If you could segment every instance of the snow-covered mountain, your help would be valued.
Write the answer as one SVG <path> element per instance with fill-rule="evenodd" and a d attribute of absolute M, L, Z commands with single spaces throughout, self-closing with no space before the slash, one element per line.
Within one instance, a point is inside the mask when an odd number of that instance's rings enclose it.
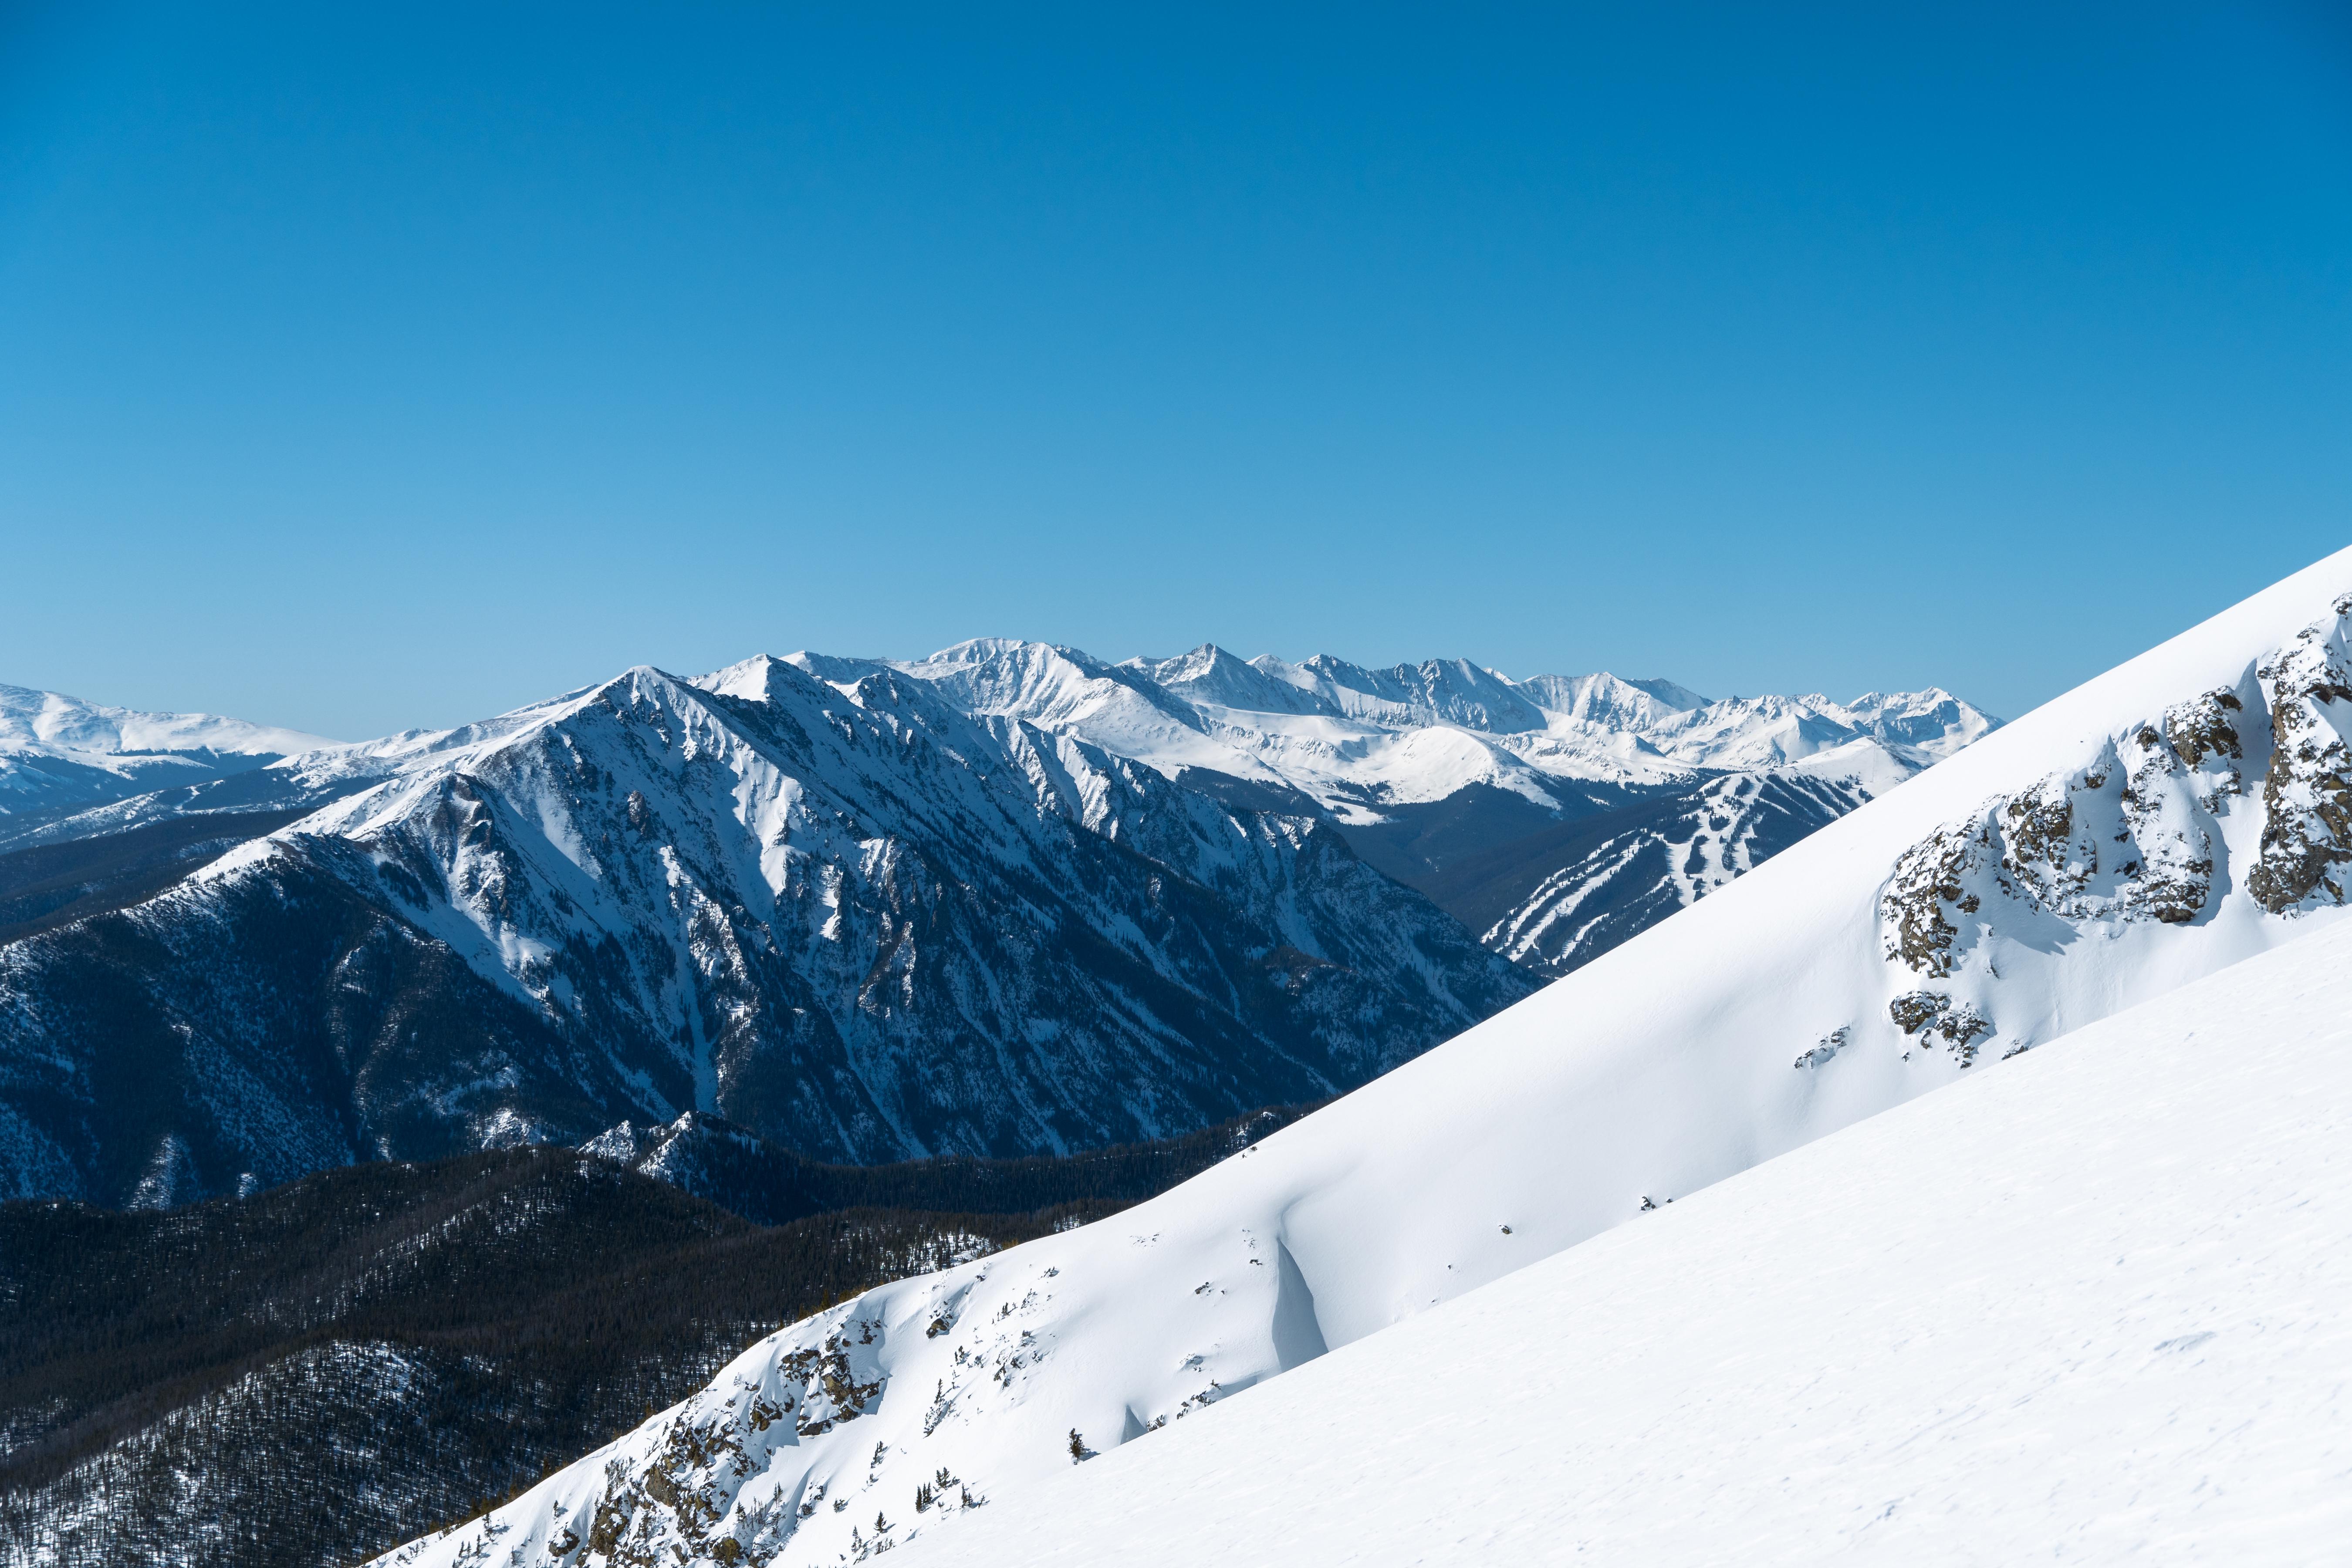
<path fill-rule="evenodd" d="M 1990 731 L 2000 721 L 1944 691 L 1868 695 L 1843 705 L 1817 695 L 1710 700 L 1669 681 L 1549 676 L 1517 682 L 1458 658 L 1371 670 L 1321 655 L 1296 666 L 1267 656 L 1245 662 L 1210 644 L 1178 658 L 1105 664 L 1070 647 L 986 638 L 892 667 L 935 683 L 969 711 L 1015 716 L 1182 777 L 1239 779 L 1301 794 L 1326 811 L 1360 853 L 1462 919 L 1493 949 L 1549 975 L 1568 973 L 1840 815 Z"/>
<path fill-rule="evenodd" d="M 701 1394 L 485 1517 L 390 1561 L 834 1564 L 953 1527 L 959 1516 L 1775 1156 L 2341 919 L 2352 836 L 2352 551 L 2316 565 L 1987 737 L 1485 1024 L 1118 1219 L 871 1292 L 753 1346 Z M 1961 1187 L 1996 1177 L 2008 1148 L 1921 1180 Z M 1435 1366 L 1414 1397 L 1474 1408 L 1492 1394 L 1448 1384 Z"/>
<path fill-rule="evenodd" d="M 0 842 L 17 836 L 23 825 L 121 799 L 233 777 L 284 757 L 335 744 L 319 737 L 212 715 L 146 712 L 89 703 L 62 694 L 0 685 Z"/>
<path fill-rule="evenodd" d="M 272 771 L 338 800 L 232 852 L 153 900 L 0 946 L 0 1192 L 148 1204 L 269 1184 L 327 1165 L 526 1142 L 577 1142 L 613 1126 L 711 1110 L 814 1158 L 867 1162 L 940 1152 L 1050 1153 L 1190 1131 L 1263 1105 L 1313 1101 L 1370 1079 L 1531 992 L 1536 979 L 1487 952 L 1454 919 L 1360 860 L 1320 816 L 1227 802 L 1074 738 L 950 704 L 932 685 L 885 668 L 761 658 L 691 682 L 646 668 L 479 725 L 299 757 Z"/>
<path fill-rule="evenodd" d="M 0 874 L 0 1191 L 177 1202 L 366 1156 L 555 1139 L 715 1110 L 809 1155 L 864 1161 L 943 1152 L 1050 1152 L 1184 1131 L 1262 1104 L 1316 1100 L 1363 1081 L 1698 898 L 1993 722 L 1940 692 L 1835 705 L 1813 697 L 1707 703 L 1672 683 L 1595 676 L 1514 682 L 1461 660 L 1370 671 L 1333 659 L 1241 661 L 1216 650 L 1115 666 L 1047 645 L 993 640 L 899 664 L 798 653 L 684 680 L 647 669 L 476 724 L 343 746 L 223 721 L 135 715 L 26 695 L 14 733 L 26 747 L 242 746 L 234 773 L 170 753 L 171 786 L 26 818 Z M 1519 967 L 1485 963 L 1465 936 Z"/>
<path fill-rule="evenodd" d="M 1838 1132 L 1379 1334 L 1081 1469 L 1063 1465 L 995 1492 L 985 1514 L 920 1542 L 896 1563 L 985 1568 L 1226 1564 L 1619 1562 L 1663 1567 L 1861 1559 L 1908 1564 L 2128 1561 L 2297 1565 L 2339 1559 L 2352 1537 L 2352 1426 L 2344 1405 L 2352 1332 L 2337 1309 L 2352 1283 L 2352 926 L 2341 922 L 2051 1043 L 2012 1067 Z M 902 1539 L 925 1524 L 908 1499 L 885 1514 Z"/>
<path fill-rule="evenodd" d="M 1518 683 L 1459 658 L 1370 670 L 1321 655 L 1296 666 L 1266 655 L 1245 662 L 1211 644 L 1177 658 L 1105 664 L 1072 647 L 983 638 L 893 667 L 934 683 L 969 711 L 1015 716 L 1176 774 L 1191 767 L 1299 790 L 1349 825 L 1378 821 L 1388 807 L 1439 802 L 1475 784 L 1507 790 L 1550 810 L 1580 810 L 1622 801 L 1621 790 L 1690 786 L 1712 773 L 1789 769 L 1882 791 L 1989 732 L 1999 721 L 1943 691 L 1866 696 L 1848 705 L 1812 696 L 1707 700 L 1669 681 L 1547 676 Z"/>

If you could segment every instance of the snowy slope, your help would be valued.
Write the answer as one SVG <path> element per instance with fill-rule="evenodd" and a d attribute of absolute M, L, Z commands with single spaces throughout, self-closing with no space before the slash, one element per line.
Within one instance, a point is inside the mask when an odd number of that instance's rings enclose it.
<path fill-rule="evenodd" d="M 2352 926 L 2338 924 L 2068 1036 L 2011 1068 L 1845 1130 L 1369 1339 L 1142 1444 L 998 1492 L 989 1511 L 893 1561 L 965 1565 L 1413 1563 L 1453 1561 L 1718 1563 L 2119 1562 L 2309 1564 L 2352 1552 Z M 889 1499 L 901 1537 L 926 1522 L 907 1499 Z"/>
<path fill-rule="evenodd" d="M 833 1563 L 1067 1467 L 1077 1448 L 1106 1450 L 1748 1167 L 2340 919 L 2352 826 L 2352 551 L 2311 568 L 1982 740 L 1517 1006 L 1150 1204 L 1101 1225 L 869 1294 L 754 1346 L 703 1394 L 477 1523 L 399 1555 L 402 1562 L 455 1563 L 492 1549 L 531 1562 Z M 1435 1400 L 1478 1397 L 1435 1384 Z"/>
<path fill-rule="evenodd" d="M 279 758 L 335 744 L 320 737 L 210 715 L 148 712 L 93 704 L 62 694 L 0 685 L 0 818 L 51 815 L 140 794 L 196 784 L 249 771 Z"/>

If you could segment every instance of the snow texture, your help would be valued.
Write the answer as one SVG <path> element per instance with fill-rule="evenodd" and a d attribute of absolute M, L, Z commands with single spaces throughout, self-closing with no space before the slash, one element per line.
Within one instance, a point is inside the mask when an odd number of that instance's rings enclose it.
<path fill-rule="evenodd" d="M 1381 1333 L 1080 1471 L 1003 1489 L 988 1514 L 894 1561 L 920 1565 L 1418 1563 L 1457 1561 L 1670 1564 L 2081 1563 L 2299 1564 L 2341 1560 L 2352 1537 L 2352 1323 L 2340 1310 L 2352 1279 L 2352 926 L 2338 924 L 2069 1036 L 2010 1069 L 1847 1129 Z"/>
<path fill-rule="evenodd" d="M 752 1346 L 702 1393 L 482 1520 L 392 1555 L 398 1563 L 829 1563 L 870 1555 L 1136 1438 L 1634 1219 L 1654 1226 L 1675 1199 L 2297 937 L 2328 936 L 2309 953 L 2336 955 L 2352 786 L 2338 760 L 2352 725 L 2352 686 L 2337 679 L 2352 624 L 2352 551 L 2325 561 L 1987 737 L 1509 1010 L 1152 1202 L 1108 1222 L 871 1292 Z M 2041 1134 L 1976 1136 L 1963 1153 L 1887 1180 L 1861 1214 L 1936 1213 L 2061 1157 L 2088 1180 L 2100 1142 L 2081 1126 L 2099 1107 L 2060 1095 Z M 1444 1360 L 1367 1345 L 1341 1366 L 1398 1368 L 1414 1385 L 1363 1421 L 1401 1429 L 1423 1412 L 1465 1420 L 1510 1397 L 1516 1372 L 1456 1383 Z M 1928 1289 L 1861 1321 L 1895 1339 L 1979 1335 L 1995 1356 L 2021 1332 L 1996 1288 L 1950 1310 Z M 1635 1435 L 1663 1457 L 1603 1494 L 1623 1509 L 1703 1484 L 1710 1460 L 1673 1458 L 1673 1404 Z M 1483 1540 L 1475 1501 L 1387 1475 L 1385 1504 Z M 2063 1440 L 2011 1459 L 2064 1508 L 2077 1492 Z M 1832 1479 L 1792 1413 L 1791 1448 L 1769 1484 L 1820 1492 Z M 2175 1090 L 2155 1054 L 2132 1103 L 2196 1116 L 2216 1089 Z M 1537 1315 L 1572 1363 L 1607 1365 L 1612 1344 L 1549 1308 Z M 2121 1346 L 2074 1339 L 2042 1363 L 2053 1379 L 2102 1366 Z M 1518 1488 L 1521 1510 L 1584 1485 L 1540 1440 L 1546 1479 Z M 2138 1366 L 2158 1365 L 2156 1346 L 2221 1328 L 2147 1321 Z M 1038 1552 L 1060 1529 L 1050 1513 L 1024 1512 L 1005 1527 Z M 1990 1122 L 2048 1078 L 2029 1058 Z M 1866 1163 L 1833 1183 L 1842 1204 L 1874 1188 Z M 1697 1289 L 1669 1269 L 1656 1289 L 1695 1310 Z M 2218 1433 L 2166 1436 L 2221 1465 Z M 1919 1431 L 1926 1447 L 1969 1440 L 1963 1421 Z M 1740 1521 L 1753 1499 L 1735 1491 L 1711 1517 Z M 1812 1342 L 1801 1313 L 1782 1335 L 1788 1353 Z M 2221 1042 L 2222 1073 L 2261 1042 Z M 1765 1309 L 1738 1291 L 1717 1301 L 1724 1314 Z"/>

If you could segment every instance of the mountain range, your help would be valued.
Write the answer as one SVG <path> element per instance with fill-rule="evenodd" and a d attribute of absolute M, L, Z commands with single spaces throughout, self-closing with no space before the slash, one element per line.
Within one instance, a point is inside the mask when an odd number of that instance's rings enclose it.
<path fill-rule="evenodd" d="M 1107 665 L 1069 649 L 996 640 L 907 662 L 765 657 L 689 680 L 646 668 L 474 725 L 271 755 L 307 738 L 217 721 L 128 714 L 28 693 L 0 765 L 19 810 L 1 822 L 0 1191 L 149 1206 L 263 1187 L 361 1158 L 425 1158 L 717 1114 L 813 1159 L 1060 1152 L 1187 1131 L 1263 1104 L 1309 1101 L 1362 1084 L 1517 1000 L 1991 728 L 1994 721 L 1948 695 L 1702 700 L 1673 684 L 1601 676 L 1514 682 L 1458 660 L 1370 671 L 1331 659 L 1239 661 L 1211 647 L 1177 659 Z M 64 753 L 118 759 L 112 799 L 51 786 Z M 177 738 L 201 744 L 159 790 L 121 757 Z"/>
<path fill-rule="evenodd" d="M 139 795 L 173 798 L 200 785 L 216 784 L 254 772 L 281 759 L 335 744 L 318 736 L 205 714 L 155 713 L 92 704 L 59 694 L 0 684 L 0 847 L 24 840 L 28 831 L 53 819 Z"/>
<path fill-rule="evenodd" d="M 1799 1236 L 1819 1210 L 1824 1247 L 1939 1249 L 1939 1215 L 1974 1227 L 1944 1268 L 2010 1268 L 2008 1292 L 1906 1295 L 1899 1272 L 1862 1280 L 1876 1313 L 1907 1313 L 1943 1360 L 1902 1363 L 1934 1387 L 1966 1346 L 2053 1343 L 2032 1324 L 1951 1331 L 1937 1314 L 1969 1300 L 1994 1313 L 2030 1299 L 2030 1260 L 2003 1234 L 2178 1247 L 2168 1211 L 2210 1228 L 2256 1212 L 2285 1269 L 2315 1269 L 2338 1239 L 2320 1210 L 2298 1218 L 2297 1183 L 2323 1178 L 2329 1110 L 2295 1105 L 2294 1082 L 2336 1084 L 2346 867 L 2352 866 L 2352 551 L 2323 562 L 1967 747 L 1484 1023 L 1118 1218 L 866 1292 L 752 1345 L 698 1394 L 485 1516 L 383 1558 L 404 1568 L 470 1563 L 827 1564 L 957 1540 L 964 1514 L 990 1512 L 973 1550 L 1084 1557 L 1108 1542 L 1083 1466 L 1129 1443 L 1117 1477 L 1144 1475 L 1163 1427 L 1193 1420 L 1238 1443 L 1286 1428 L 1283 1375 L 1344 1347 L 1320 1393 L 1350 1377 L 1372 1403 L 1328 1403 L 1311 1454 L 1277 1444 L 1250 1477 L 1307 1499 L 1328 1457 L 1369 1451 L 1390 1423 L 1443 1446 L 1465 1412 L 1515 1412 L 1440 1478 L 1475 1476 L 1476 1453 L 1548 1442 L 1509 1380 L 1608 1360 L 1612 1279 L 1640 1300 L 1690 1300 L 1688 1264 L 1771 1225 Z M 2290 1500 L 2274 1557 L 2326 1538 L 2326 1475 L 2343 1475 L 2322 1397 L 2262 1403 L 2262 1442 L 2242 1456 L 2218 1435 L 2252 1407 L 2206 1379 L 2181 1416 L 2215 1441 L 2160 1444 L 2165 1476 L 2214 1475 Z M 1753 1462 L 1711 1492 L 1709 1409 L 1629 1429 L 1681 1483 L 1638 1490 L 1655 1530 L 1702 1506 L 1745 1520 L 1738 1486 L 1842 1485 L 1821 1466 Z M 2184 1137 L 2201 1121 L 2180 1095 L 2215 1104 L 2210 1158 L 2299 1162 L 2245 1206 L 2215 1191 L 2171 1211 L 2140 1202 L 2118 1232 L 2074 1223 L 2063 1210 L 2230 1168 L 2169 1163 L 2168 1134 L 2133 1126 L 2162 1108 Z M 2264 1377 L 2327 1377 L 2326 1319 L 2286 1275 L 2231 1310 L 2249 1332 L 2274 1332 Z M 1390 1464 L 1380 1506 L 1421 1510 L 1403 1544 L 1482 1541 L 1481 1492 L 1419 1491 Z M 1655 1220 L 1679 1200 L 1897 1106 L 1906 1113 L 1776 1180 L 1706 1195 L 1687 1224 Z M 1560 1269 L 1443 1318 L 1426 1313 L 1630 1222 L 1657 1226 L 1600 1253 L 1580 1285 Z M 2192 1303 L 2252 1278 L 2233 1242 L 2196 1264 L 2160 1259 L 2151 1288 Z M 2099 1021 L 2242 963 L 2180 1014 L 2099 1032 Z M 2141 1358 L 2201 1346 L 2212 1331 L 2150 1320 Z M 2142 1428 L 2101 1416 L 2095 1439 L 2112 1459 Z M 1165 1450 L 1177 1478 L 1218 1439 L 1190 1435 Z M 1798 1335 L 1810 1327 L 1785 1281 L 1771 1310 Z M 1848 1215 L 1828 1201 L 1883 1180 L 1887 1187 Z M 1906 1102 L 1991 1074 L 1947 1106 Z M 1719 1317 L 1750 1310 L 1736 1268 Z M 2100 1300 L 2150 1300 L 2103 1273 Z M 2063 1212 L 2021 1232 L 2020 1202 Z M 1753 1406 L 1777 1435 L 1798 1406 Z M 2065 1447 L 2021 1459 L 2044 1478 Z M 1822 1301 L 1820 1322 L 1848 1323 L 1847 1303 Z M 1545 1280 L 1580 1305 L 1545 1310 Z M 2063 1486 L 2050 1514 L 2082 1518 Z M 1942 1418 L 1906 1384 L 1920 1422 Z"/>

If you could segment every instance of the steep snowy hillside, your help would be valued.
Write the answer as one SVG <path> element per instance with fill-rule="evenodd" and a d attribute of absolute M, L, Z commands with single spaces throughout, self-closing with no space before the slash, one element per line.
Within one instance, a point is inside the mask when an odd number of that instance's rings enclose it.
<path fill-rule="evenodd" d="M 2011 1068 L 1840 1132 L 1331 1355 L 1278 1383 L 1095 1463 L 999 1490 L 988 1511 L 892 1561 L 983 1568 L 1096 1564 L 1415 1564 L 1446 1561 L 1811 1563 L 1844 1556 L 1909 1564 L 2041 1561 L 2306 1564 L 2340 1559 L 2352 1539 L 2352 1325 L 2339 1309 L 2352 1285 L 2352 927 L 2341 923 L 2066 1037 Z M 910 1497 L 853 1505 L 869 1540 L 877 1509 L 907 1540 L 928 1522 Z"/>
<path fill-rule="evenodd" d="M 815 1166 L 697 1112 L 668 1128 L 602 1139 L 599 1158 L 542 1147 L 326 1172 L 252 1197 L 140 1215 L 56 1203 L 0 1205 L 0 1568 L 344 1568 L 414 1536 L 418 1516 L 454 1523 L 698 1388 L 756 1338 L 860 1289 L 1117 1213 L 1244 1149 L 1297 1117 L 1273 1110 L 1173 1140 L 1059 1158 L 944 1159 L 887 1166 Z M 602 1158 L 617 1144 L 654 1185 Z"/>
<path fill-rule="evenodd" d="M 66 695 L 0 685 L 0 844 L 17 836 L 22 825 L 118 799 L 245 773 L 282 757 L 335 744 L 319 737 L 203 714 L 152 713 L 91 704 Z"/>
<path fill-rule="evenodd" d="M 155 1205 L 250 1187 L 367 1156 L 411 1158 L 529 1141 L 576 1143 L 612 1126 L 712 1110 L 810 1157 L 866 1162 L 941 1152 L 1053 1152 L 1193 1130 L 1257 1106 L 1319 1100 L 1380 1074 L 1534 989 L 1444 912 L 1361 862 L 1318 816 L 1234 805 L 1076 740 L 1003 717 L 970 717 L 925 682 L 871 666 L 831 680 L 797 663 L 761 658 L 692 683 L 647 669 L 479 725 L 297 760 L 306 787 L 364 786 L 142 905 L 0 946 L 0 1192 Z"/>
<path fill-rule="evenodd" d="M 867 1294 L 755 1346 L 701 1394 L 476 1523 L 399 1555 L 398 1562 L 677 1563 L 830 1563 L 949 1525 L 956 1516 L 1757 1163 L 2339 919 L 2352 838 L 2352 551 L 2310 569 L 1967 748 L 1502 1015 L 1118 1220 Z M 1432 1384 L 1456 1404 L 1479 1394 Z"/>

